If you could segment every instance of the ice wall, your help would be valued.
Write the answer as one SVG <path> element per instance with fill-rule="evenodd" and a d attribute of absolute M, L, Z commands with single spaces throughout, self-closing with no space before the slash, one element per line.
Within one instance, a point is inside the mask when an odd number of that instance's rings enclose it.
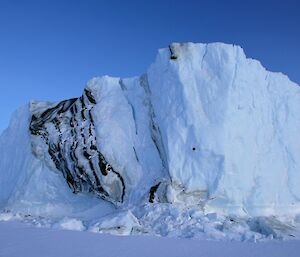
<path fill-rule="evenodd" d="M 172 195 L 175 201 L 180 195 L 198 191 L 206 203 L 206 209 L 216 208 L 220 211 L 258 214 L 285 213 L 289 211 L 299 211 L 300 181 L 300 138 L 298 134 L 300 130 L 300 117 L 298 113 L 300 106 L 300 88 L 283 74 L 268 72 L 257 60 L 247 59 L 242 49 L 238 46 L 228 45 L 220 43 L 210 44 L 174 44 L 168 49 L 161 49 L 155 62 L 148 71 L 148 78 L 152 94 L 151 98 L 163 138 L 163 141 L 167 154 L 169 172 L 172 179 Z M 174 59 L 169 59 L 171 51 Z"/>
<path fill-rule="evenodd" d="M 113 78 L 106 76 L 89 81 L 82 96 L 70 104 L 70 110 L 62 107 L 62 103 L 45 105 L 36 101 L 34 106 L 24 108 L 15 114 L 9 127 L 0 137 L 0 148 L 3 153 L 0 159 L 0 206 L 14 206 L 37 210 L 38 206 L 54 206 L 68 202 L 71 209 L 89 208 L 77 199 L 82 198 L 101 201 L 91 194 L 99 191 L 92 180 L 83 183 L 75 166 L 80 163 L 87 175 L 97 177 L 108 195 L 97 194 L 101 197 L 129 208 L 149 201 L 177 203 L 181 206 L 195 205 L 207 212 L 213 211 L 243 215 L 263 215 L 300 213 L 300 138 L 298 134 L 300 130 L 300 88 L 283 74 L 268 72 L 258 61 L 247 58 L 239 46 L 216 43 L 211 44 L 175 43 L 168 48 L 159 50 L 156 60 L 143 76 L 127 79 Z M 64 179 L 66 169 L 56 165 L 49 156 L 49 142 L 60 147 L 51 147 L 53 156 L 64 156 L 63 164 L 74 178 L 85 185 L 69 189 Z M 116 175 L 105 175 L 99 166 L 92 175 L 89 162 L 96 166 L 96 149 Z M 38 129 L 47 133 L 47 141 L 28 131 L 33 114 L 41 118 Z M 125 184 L 124 199 L 120 197 L 120 175 Z M 79 146 L 69 159 L 69 150 L 77 141 Z M 51 116 L 44 119 L 51 107 Z M 58 149 L 67 149 L 63 152 L 54 152 Z M 93 131 L 89 132 L 92 119 Z M 79 135 L 77 140 L 71 131 Z M 77 160 L 74 165 L 74 153 Z M 95 101 L 90 102 L 91 95 Z"/>

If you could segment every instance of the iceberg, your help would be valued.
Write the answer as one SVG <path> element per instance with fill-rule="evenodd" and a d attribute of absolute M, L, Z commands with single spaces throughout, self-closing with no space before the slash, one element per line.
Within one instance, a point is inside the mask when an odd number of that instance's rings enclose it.
<path fill-rule="evenodd" d="M 193 207 L 205 213 L 217 213 L 221 215 L 253 216 L 296 215 L 300 213 L 300 113 L 300 87 L 283 74 L 267 71 L 258 60 L 248 59 L 240 46 L 218 43 L 203 44 L 197 43 L 173 43 L 168 48 L 160 49 L 155 61 L 143 75 L 131 78 L 123 78 L 104 76 L 91 79 L 84 88 L 82 96 L 56 103 L 33 101 L 15 112 L 8 127 L 0 136 L 0 208 L 20 212 L 51 217 L 87 217 L 91 220 L 117 212 L 140 216 L 132 210 L 138 206 L 171 204 L 180 208 Z"/>

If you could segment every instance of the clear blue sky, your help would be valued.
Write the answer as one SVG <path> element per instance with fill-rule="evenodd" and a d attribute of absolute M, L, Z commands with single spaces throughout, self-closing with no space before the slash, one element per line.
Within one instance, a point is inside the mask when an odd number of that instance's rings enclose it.
<path fill-rule="evenodd" d="M 199 1 L 142 0 L 138 1 L 128 0 L 97 0 L 66 1 L 60 0 L 0 0 L 0 87 L 1 91 L 0 112 L 0 132 L 7 126 L 11 113 L 19 106 L 25 104 L 31 99 L 50 100 L 56 101 L 80 95 L 87 80 L 94 76 L 107 75 L 125 77 L 142 74 L 153 61 L 158 48 L 166 47 L 170 42 L 213 42 L 218 41 L 242 45 L 248 57 L 259 59 L 268 70 L 281 71 L 289 76 L 295 82 L 300 83 L 300 1 L 295 0 L 251 1 L 211 0 Z"/>

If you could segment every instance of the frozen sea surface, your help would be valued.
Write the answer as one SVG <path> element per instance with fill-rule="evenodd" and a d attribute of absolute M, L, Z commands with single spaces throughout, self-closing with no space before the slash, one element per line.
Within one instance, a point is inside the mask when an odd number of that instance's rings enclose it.
<path fill-rule="evenodd" d="M 98 257 L 102 256 L 109 257 L 166 257 L 170 256 L 175 257 L 207 257 L 225 256 L 230 257 L 240 256 L 247 257 L 281 257 L 285 256 L 292 257 L 298 257 L 300 250 L 300 241 L 296 240 L 284 241 L 270 241 L 262 243 L 257 243 L 243 242 L 195 240 L 146 236 L 114 236 L 106 234 L 99 234 L 87 232 L 83 232 L 60 230 L 53 230 L 42 228 L 37 228 L 13 221 L 14 222 L 0 222 L 0 257 Z"/>

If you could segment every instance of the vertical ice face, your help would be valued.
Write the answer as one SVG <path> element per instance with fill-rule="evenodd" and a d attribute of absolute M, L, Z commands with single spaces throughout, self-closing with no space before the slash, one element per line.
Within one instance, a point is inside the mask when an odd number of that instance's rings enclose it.
<path fill-rule="evenodd" d="M 13 192 L 29 187 L 30 174 L 38 170 L 42 174 L 58 173 L 74 193 L 91 193 L 116 204 L 130 206 L 147 202 L 162 201 L 198 205 L 206 210 L 215 210 L 219 212 L 243 214 L 281 214 L 300 211 L 300 117 L 298 111 L 300 107 L 300 88 L 282 74 L 267 72 L 258 61 L 247 59 L 241 47 L 221 43 L 205 44 L 173 44 L 168 48 L 159 50 L 156 60 L 143 76 L 125 79 L 107 77 L 95 78 L 89 81 L 81 97 L 54 104 L 42 102 L 32 102 L 30 111 L 26 108 L 26 121 L 15 118 L 10 127 L 1 137 L 1 148 L 8 146 L 9 151 L 0 159 L 0 183 L 6 185 L 0 188 L 0 202 L 19 201 Z M 55 187 L 56 179 L 42 175 L 44 185 Z M 16 139 L 24 144 L 26 156 L 15 150 Z M 27 199 L 33 197 L 35 190 L 30 188 Z M 31 131 L 20 132 L 29 126 Z M 46 179 L 52 180 L 47 184 Z"/>
<path fill-rule="evenodd" d="M 169 49 L 161 49 L 155 62 L 148 71 L 148 77 L 155 114 L 162 134 L 163 143 L 166 150 L 168 167 L 172 182 L 170 189 L 170 196 L 173 201 L 186 201 L 190 194 L 194 195 L 198 192 L 199 198 L 204 200 L 206 210 L 211 208 L 230 212 L 244 213 L 248 212 L 258 214 L 266 213 L 287 212 L 287 207 L 293 207 L 291 211 L 299 211 L 300 159 L 300 121 L 298 111 L 300 107 L 300 88 L 283 75 L 266 71 L 258 61 L 246 58 L 241 47 L 219 43 L 204 45 L 206 44 L 172 44 Z"/>
<path fill-rule="evenodd" d="M 193 44 L 172 44 L 170 48 L 161 50 L 155 62 L 148 71 L 148 77 L 152 95 L 152 102 L 167 154 L 168 169 L 172 180 L 173 186 L 187 193 L 198 191 L 200 197 L 205 200 L 216 190 L 220 178 L 224 172 L 223 128 L 227 108 L 228 94 L 235 75 L 236 58 L 241 48 L 220 44 L 215 45 Z"/>

